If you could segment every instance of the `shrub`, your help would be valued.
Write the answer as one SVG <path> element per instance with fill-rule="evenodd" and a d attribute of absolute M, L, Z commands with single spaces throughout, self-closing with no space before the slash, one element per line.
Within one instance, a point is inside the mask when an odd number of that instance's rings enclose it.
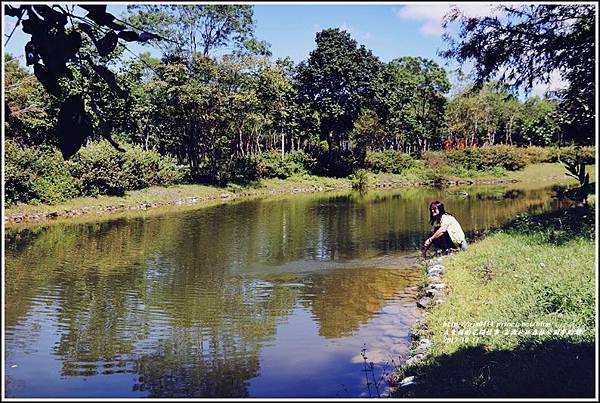
<path fill-rule="evenodd" d="M 426 169 L 421 173 L 421 177 L 426 181 L 431 182 L 435 184 L 440 184 L 448 180 L 448 174 L 447 174 L 445 169 L 440 170 L 436 169 Z"/>
<path fill-rule="evenodd" d="M 158 166 L 157 178 L 160 182 L 154 185 L 160 185 L 167 186 L 184 183 L 190 179 L 190 169 L 189 165 L 178 165 L 175 158 L 166 156 L 161 156 Z"/>
<path fill-rule="evenodd" d="M 86 196 L 111 195 L 123 195 L 129 186 L 129 182 L 127 174 L 124 168 L 125 154 L 117 150 L 105 140 L 86 147 L 82 147 L 77 154 L 68 161 L 72 175 L 79 181 L 82 194 Z"/>
<path fill-rule="evenodd" d="M 566 147 L 556 147 L 551 149 L 549 154 L 549 162 L 558 162 L 559 158 L 564 161 L 567 160 L 574 160 L 578 157 L 582 159 L 585 164 L 595 164 L 595 147 L 588 147 L 568 146 Z"/>
<path fill-rule="evenodd" d="M 7 139 L 4 144 L 5 148 L 5 201 L 7 205 L 12 205 L 18 202 L 36 204 L 40 203 L 53 204 L 78 196 L 79 192 L 77 182 L 71 175 L 59 151 L 55 148 L 48 146 L 41 146 L 20 148 L 14 141 Z"/>
<path fill-rule="evenodd" d="M 364 169 L 357 169 L 350 177 L 351 184 L 353 189 L 361 190 L 365 189 L 368 185 L 369 182 L 368 171 Z"/>
<path fill-rule="evenodd" d="M 259 155 L 253 154 L 251 155 L 242 155 L 235 157 L 232 162 L 230 172 L 230 176 L 229 180 L 236 182 L 240 182 L 253 181 L 260 179 L 259 168 L 259 164 L 260 160 Z"/>
<path fill-rule="evenodd" d="M 277 178 L 284 179 L 296 174 L 302 174 L 307 172 L 301 161 L 303 157 L 299 154 L 291 153 L 285 154 L 284 159 L 279 152 L 273 151 L 269 151 L 258 155 L 259 158 L 257 166 L 258 174 L 260 178 Z"/>
<path fill-rule="evenodd" d="M 434 170 L 442 168 L 448 166 L 448 160 L 446 157 L 446 153 L 443 152 L 427 151 L 422 154 L 422 159 L 426 168 L 434 169 Z"/>
<path fill-rule="evenodd" d="M 468 148 L 459 150 L 455 150 L 445 153 L 450 164 L 463 166 L 468 169 L 483 170 L 494 167 L 500 167 L 512 171 L 522 169 L 527 163 L 525 156 L 519 153 L 516 147 L 500 145 L 478 148 Z"/>
<path fill-rule="evenodd" d="M 228 180 L 236 182 L 244 182 L 257 180 L 263 178 L 277 178 L 284 179 L 294 175 L 307 173 L 309 167 L 313 167 L 317 162 L 302 151 L 296 151 L 285 154 L 282 159 L 281 153 L 277 151 L 268 151 L 260 154 L 240 155 L 235 157 L 232 161 L 230 166 Z"/>
<path fill-rule="evenodd" d="M 316 161 L 315 169 L 311 170 L 313 174 L 331 177 L 346 177 L 352 174 L 358 168 L 364 166 L 364 150 L 357 150 L 356 154 L 352 149 L 334 147 L 330 149 L 325 141 L 323 141 L 311 150 L 311 155 Z"/>
<path fill-rule="evenodd" d="M 314 172 L 316 169 L 317 162 L 316 158 L 312 157 L 302 150 L 294 151 L 286 154 L 286 158 L 290 160 L 291 162 L 296 164 L 302 167 L 303 171 L 297 173 L 305 173 Z"/>
<path fill-rule="evenodd" d="M 546 162 L 551 162 L 551 149 L 546 147 L 531 146 L 531 147 L 518 148 L 516 151 L 526 162 L 528 164 L 534 164 Z"/>
<path fill-rule="evenodd" d="M 382 172 L 399 174 L 415 165 L 415 161 L 411 156 L 396 150 L 387 150 L 379 152 L 367 152 L 366 161 L 366 167 L 373 172 L 378 173 Z"/>
<path fill-rule="evenodd" d="M 109 195 L 123 195 L 126 190 L 135 190 L 158 185 L 167 186 L 183 182 L 186 175 L 186 168 L 178 166 L 172 158 L 161 155 L 154 151 L 145 151 L 137 146 L 126 146 L 126 152 L 118 151 L 106 141 L 102 141 L 83 148 L 68 162 L 72 175 L 79 183 L 82 195 L 88 196 Z"/>
<path fill-rule="evenodd" d="M 519 153 L 518 148 L 504 145 L 499 145 L 495 146 L 485 147 L 477 149 L 479 155 L 480 165 L 484 169 L 496 167 L 501 167 L 511 171 L 515 171 L 524 168 L 527 164 L 526 159 Z"/>
<path fill-rule="evenodd" d="M 141 147 L 135 146 L 128 146 L 124 155 L 123 169 L 127 182 L 127 190 L 135 190 L 157 185 L 167 186 L 182 182 L 186 173 L 178 166 L 173 158 L 161 155 L 157 152 L 153 151 L 144 151 Z"/>

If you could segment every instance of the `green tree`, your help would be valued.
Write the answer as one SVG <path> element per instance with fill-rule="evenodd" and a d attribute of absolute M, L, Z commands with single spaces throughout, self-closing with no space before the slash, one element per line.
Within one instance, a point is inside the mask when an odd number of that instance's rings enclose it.
<path fill-rule="evenodd" d="M 359 163 L 365 161 L 368 149 L 372 150 L 377 149 L 384 149 L 381 145 L 385 143 L 386 132 L 385 134 L 385 127 L 377 113 L 374 111 L 369 109 L 365 109 L 354 123 L 354 127 L 351 133 L 350 138 L 358 158 L 357 159 Z M 359 167 L 363 167 L 362 163 Z"/>
<path fill-rule="evenodd" d="M 503 104 L 501 109 L 504 131 L 504 143 L 509 145 L 513 145 L 513 134 L 517 132 L 519 128 L 519 121 L 523 113 L 523 106 L 516 96 L 508 96 Z"/>
<path fill-rule="evenodd" d="M 488 83 L 480 92 L 478 98 L 483 114 L 483 118 L 480 126 L 483 133 L 483 145 L 494 145 L 502 138 L 498 135 L 503 124 L 504 117 L 503 112 L 504 106 L 509 96 L 504 87 L 496 85 L 496 83 Z"/>
<path fill-rule="evenodd" d="M 450 84 L 445 70 L 433 61 L 419 57 L 403 57 L 392 60 L 389 64 L 395 78 L 392 82 L 396 88 L 400 88 L 400 92 L 392 90 L 388 93 L 399 95 L 401 100 L 397 102 L 392 112 L 400 123 L 401 130 L 405 133 L 405 138 L 404 150 L 418 153 L 423 150 L 440 146 L 445 126 L 445 115 L 446 101 L 445 94 L 450 90 Z"/>
<path fill-rule="evenodd" d="M 473 88 L 467 86 L 450 101 L 447 114 L 449 132 L 451 137 L 465 140 L 466 145 L 489 145 L 501 143 L 522 146 L 529 146 L 533 145 L 542 146 L 560 142 L 560 130 L 557 118 L 556 105 L 553 101 L 535 96 L 529 98 L 522 102 L 515 96 L 511 94 L 505 86 L 495 82 L 486 83 L 480 90 L 474 92 Z"/>
<path fill-rule="evenodd" d="M 5 54 L 4 58 L 5 120 L 4 124 L 6 136 L 12 138 L 21 145 L 56 144 L 53 129 L 57 117 L 59 105 L 46 93 L 37 79 L 25 69 L 19 65 L 18 60 L 10 54 Z"/>
<path fill-rule="evenodd" d="M 170 42 L 161 42 L 161 48 L 165 53 L 183 56 L 188 61 L 195 52 L 207 56 L 217 50 L 226 47 L 248 47 L 257 51 L 264 51 L 261 43 L 253 38 L 254 28 L 252 5 L 175 4 L 171 5 L 138 4 L 140 5 L 128 5 L 128 20 L 133 25 L 156 31 L 169 38 L 174 40 Z"/>
<path fill-rule="evenodd" d="M 193 58 L 192 75 L 186 63 L 172 63 L 161 65 L 157 77 L 144 85 L 152 103 L 148 105 L 150 125 L 157 128 L 160 135 L 156 136 L 159 152 L 176 156 L 180 163 L 188 163 L 193 180 L 202 182 L 223 183 L 230 179 L 230 171 L 237 158 L 258 152 L 272 134 L 279 137 L 284 124 L 280 122 L 282 111 L 286 110 L 286 93 L 290 88 L 289 84 L 274 64 L 261 57 L 240 57 L 227 56 L 219 60 L 197 54 Z"/>
<path fill-rule="evenodd" d="M 299 94 L 302 100 L 310 105 L 311 110 L 318 112 L 320 125 L 320 139 L 327 142 L 326 158 L 322 162 L 325 174 L 346 176 L 353 168 L 349 137 L 351 131 L 362 110 L 372 104 L 377 92 L 378 83 L 384 65 L 371 52 L 351 38 L 347 32 L 336 29 L 326 29 L 316 34 L 316 49 L 311 52 L 307 61 L 301 63 L 298 69 Z"/>
<path fill-rule="evenodd" d="M 272 134 L 272 144 L 279 144 L 283 154 L 286 150 L 293 150 L 296 141 L 296 148 L 299 148 L 297 123 L 294 119 L 294 99 L 296 95 L 296 89 L 292 78 L 293 70 L 293 65 L 290 64 L 290 60 L 279 60 L 274 63 L 267 63 L 258 73 L 256 83 L 257 85 L 256 89 L 261 107 L 261 113 L 267 119 L 268 124 L 264 129 Z"/>
<path fill-rule="evenodd" d="M 222 89 L 218 87 L 214 79 L 218 72 L 216 64 L 213 60 L 199 55 L 194 58 L 194 68 L 198 71 L 202 81 L 190 74 L 187 64 L 171 63 L 160 66 L 158 77 L 147 84 L 146 88 L 152 100 L 151 111 L 152 111 L 151 122 L 161 133 L 158 139 L 160 153 L 175 155 L 179 163 L 189 164 L 192 179 L 201 181 L 204 168 L 210 169 L 212 181 L 216 181 L 216 162 L 221 156 L 221 150 L 228 139 L 221 139 L 219 127 L 222 122 L 222 110 L 223 106 Z"/>
<path fill-rule="evenodd" d="M 520 137 L 525 145 L 546 146 L 552 143 L 558 143 L 560 128 L 556 116 L 556 107 L 551 101 L 543 99 L 539 97 L 532 97 L 525 101 L 521 120 Z"/>
<path fill-rule="evenodd" d="M 475 95 L 471 94 L 460 94 L 449 102 L 447 112 L 448 131 L 451 138 L 456 139 L 464 139 L 466 146 L 473 146 L 479 143 L 480 124 L 484 119 L 484 111 L 480 108 L 479 101 Z"/>
<path fill-rule="evenodd" d="M 161 135 L 151 120 L 155 113 L 151 97 L 152 93 L 148 89 L 149 84 L 156 78 L 160 63 L 159 59 L 151 57 L 149 53 L 141 53 L 138 58 L 129 60 L 124 67 L 121 77 L 124 86 L 130 94 L 127 100 L 118 107 L 110 110 L 110 116 L 114 116 L 113 124 L 114 130 L 121 139 L 130 143 L 139 145 L 146 151 L 158 149 L 158 139 Z"/>
<path fill-rule="evenodd" d="M 595 93 L 595 53 L 596 6 L 591 4 L 537 4 L 533 5 L 512 5 L 500 6 L 504 13 L 500 16 L 467 18 L 456 9 L 447 16 L 445 25 L 458 20 L 460 27 L 457 41 L 447 34 L 445 38 L 449 46 L 441 55 L 461 62 L 474 61 L 476 86 L 481 87 L 484 82 L 499 76 L 499 80 L 515 89 L 522 88 L 529 91 L 536 81 L 549 82 L 554 71 L 558 71 L 569 84 L 567 89 L 558 93 L 563 114 L 562 120 L 567 131 L 565 140 L 589 145 L 594 141 Z"/>

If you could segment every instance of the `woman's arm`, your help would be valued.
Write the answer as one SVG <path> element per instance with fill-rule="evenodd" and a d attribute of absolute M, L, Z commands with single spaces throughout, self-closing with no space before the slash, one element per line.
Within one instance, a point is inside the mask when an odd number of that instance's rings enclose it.
<path fill-rule="evenodd" d="M 445 225 L 441 225 L 432 236 L 425 241 L 425 246 L 429 246 L 433 241 L 433 240 L 443 236 L 444 232 L 446 232 L 449 225 L 450 224 L 443 224 Z"/>

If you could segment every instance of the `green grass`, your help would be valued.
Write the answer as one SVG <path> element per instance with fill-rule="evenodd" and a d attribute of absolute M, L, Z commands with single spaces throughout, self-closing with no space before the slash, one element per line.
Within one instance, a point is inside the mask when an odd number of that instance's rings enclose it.
<path fill-rule="evenodd" d="M 416 367 L 406 369 L 404 375 L 415 374 L 420 381 L 416 388 L 398 394 L 407 397 L 565 397 L 593 396 L 594 384 L 594 366 L 595 314 L 595 207 L 580 207 L 534 216 L 523 215 L 486 238 L 471 245 L 466 252 L 443 258 L 446 271 L 444 278 L 448 291 L 444 303 L 434 306 L 426 320 L 428 336 L 434 343 L 429 358 Z M 525 334 L 527 330 L 543 330 L 548 334 Z M 516 329 L 505 324 L 519 324 Z M 486 334 L 479 334 L 483 328 Z"/>
<path fill-rule="evenodd" d="M 500 179 L 515 180 L 526 184 L 543 182 L 550 183 L 578 183 L 575 179 L 565 174 L 567 171 L 561 164 L 555 163 L 539 163 L 526 166 L 524 169 L 517 171 L 509 171 L 502 169 L 492 169 L 484 171 L 479 171 L 448 167 L 440 173 L 446 180 L 453 181 L 462 181 L 466 180 L 483 181 Z M 401 174 L 395 174 L 383 173 L 375 174 L 371 173 L 371 183 L 381 182 L 394 183 L 419 182 L 430 180 L 435 173 L 431 169 L 414 167 L 406 170 Z M 590 173 L 590 181 L 594 182 L 595 176 L 595 165 L 589 165 L 586 171 Z"/>
<path fill-rule="evenodd" d="M 28 214 L 44 211 L 51 211 L 68 210 L 87 207 L 115 205 L 131 205 L 144 203 L 161 202 L 166 202 L 182 198 L 191 197 L 197 197 L 210 198 L 219 197 L 225 190 L 208 186 L 200 185 L 177 185 L 169 187 L 150 187 L 145 189 L 133 191 L 128 191 L 123 197 L 115 196 L 81 197 L 69 200 L 59 204 L 51 205 L 40 204 L 34 205 L 19 204 L 5 209 L 5 215 Z"/>
<path fill-rule="evenodd" d="M 561 181 L 578 183 L 576 179 L 566 175 L 567 170 L 564 166 L 558 163 L 540 163 L 526 166 L 523 170 L 511 172 L 507 175 L 508 178 L 515 179 L 523 182 L 554 181 Z M 590 176 L 590 182 L 595 182 L 595 172 L 596 168 L 595 165 L 587 165 L 586 170 Z"/>
<path fill-rule="evenodd" d="M 175 200 L 195 197 L 207 200 L 221 199 L 223 195 L 229 198 L 235 198 L 241 196 L 249 196 L 273 194 L 300 191 L 314 191 L 326 189 L 333 189 L 350 188 L 350 181 L 346 179 L 325 178 L 310 176 L 292 177 L 285 180 L 277 179 L 269 179 L 251 183 L 244 186 L 233 184 L 223 187 L 190 184 L 165 187 L 151 187 L 134 191 L 128 191 L 123 197 L 113 196 L 82 197 L 69 200 L 60 204 L 50 205 L 41 204 L 37 205 L 18 204 L 5 209 L 5 215 L 10 216 L 20 214 L 32 214 L 44 211 L 56 211 L 77 209 L 86 207 L 99 208 L 106 206 L 134 205 L 171 202 Z"/>

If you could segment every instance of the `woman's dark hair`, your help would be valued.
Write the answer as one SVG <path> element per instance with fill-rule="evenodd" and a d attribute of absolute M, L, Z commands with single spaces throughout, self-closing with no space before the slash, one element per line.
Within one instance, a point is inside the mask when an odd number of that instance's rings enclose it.
<path fill-rule="evenodd" d="M 432 203 L 431 201 L 429 208 L 430 220 L 430 224 L 433 225 L 435 220 L 434 216 L 431 210 L 434 206 L 438 209 L 440 218 L 443 214 L 446 214 L 445 208 L 443 203 L 440 201 L 433 201 Z"/>

